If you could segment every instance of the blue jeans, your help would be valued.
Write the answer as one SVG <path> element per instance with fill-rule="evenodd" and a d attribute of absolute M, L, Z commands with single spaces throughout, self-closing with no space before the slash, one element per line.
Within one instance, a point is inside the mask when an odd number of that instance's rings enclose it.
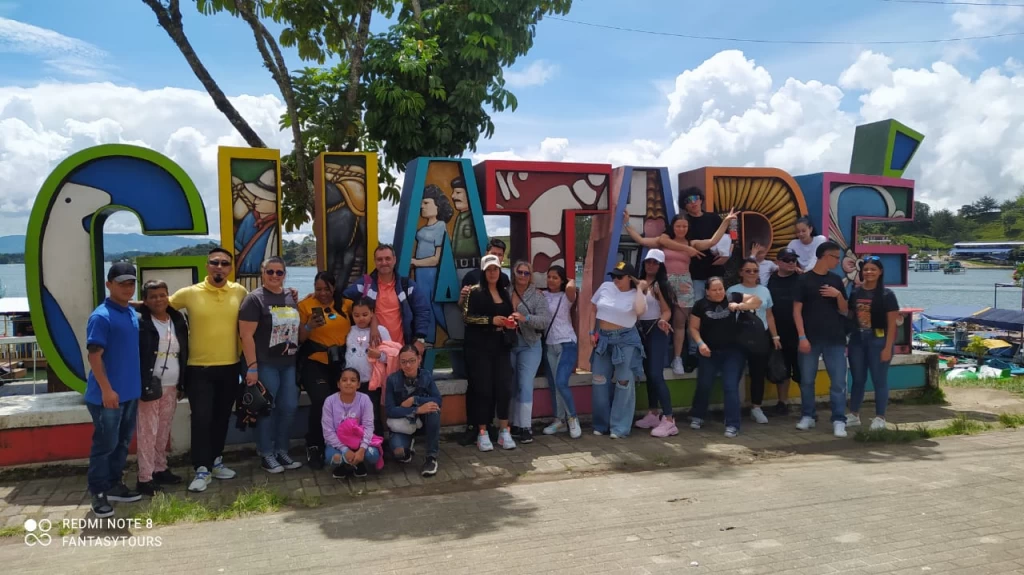
<path fill-rule="evenodd" d="M 531 345 L 527 344 L 520 334 L 519 344 L 511 350 L 511 362 L 515 375 L 516 386 L 513 391 L 510 403 L 510 425 L 520 427 L 530 427 L 532 423 L 533 387 L 543 356 L 543 349 L 540 340 Z"/>
<path fill-rule="evenodd" d="M 423 430 L 426 436 L 427 446 L 426 456 L 431 457 L 437 457 L 439 453 L 439 446 L 441 423 L 440 413 L 435 412 L 416 416 L 423 421 Z M 406 450 L 411 448 L 413 441 L 413 436 L 409 434 L 405 434 L 394 432 L 390 432 L 388 443 L 393 454 L 399 449 Z"/>
<path fill-rule="evenodd" d="M 876 337 L 872 331 L 857 330 L 851 335 L 848 346 L 849 369 L 852 376 L 852 384 L 850 402 L 850 410 L 855 413 L 859 413 L 865 394 L 867 377 L 870 372 L 875 394 L 875 412 L 877 416 L 884 418 L 889 397 L 889 388 L 887 378 L 890 362 L 881 362 L 881 354 L 885 347 L 886 337 Z"/>
<path fill-rule="evenodd" d="M 699 301 L 705 297 L 706 293 L 706 280 L 692 280 L 694 297 L 694 302 Z M 689 335 L 689 331 L 687 328 L 687 336 L 688 344 L 687 346 L 688 354 L 694 356 L 699 356 L 699 347 L 693 339 Z"/>
<path fill-rule="evenodd" d="M 713 348 L 711 358 L 698 354 L 697 381 L 691 411 L 692 417 L 703 420 L 707 419 L 711 393 L 715 376 L 721 372 L 724 396 L 725 425 L 739 430 L 741 425 L 741 408 L 739 394 L 739 386 L 746 360 L 743 352 L 738 347 Z"/>
<path fill-rule="evenodd" d="M 87 476 L 88 489 L 93 494 L 105 493 L 122 482 L 122 477 L 130 444 L 136 428 L 136 420 L 138 405 L 138 399 L 120 403 L 118 408 L 110 409 L 91 403 L 86 403 L 94 424 L 94 429 Z"/>
<path fill-rule="evenodd" d="M 577 417 L 577 413 L 569 383 L 570 378 L 575 370 L 578 358 L 578 344 L 574 341 L 555 344 L 547 344 L 545 370 L 552 399 L 552 403 L 556 418 L 560 420 Z"/>
<path fill-rule="evenodd" d="M 341 462 L 345 463 L 344 454 L 351 450 L 347 447 L 343 446 L 340 451 L 327 444 L 325 451 L 326 460 L 329 464 L 334 465 L 333 459 L 335 455 L 339 455 Z M 369 469 L 375 467 L 381 455 L 377 448 L 373 447 L 367 447 L 364 456 L 364 462 Z"/>
<path fill-rule="evenodd" d="M 670 392 L 664 377 L 664 371 L 671 337 L 656 326 L 657 320 L 652 320 L 653 325 L 649 325 L 648 322 L 642 322 L 644 349 L 645 353 L 644 366 L 649 410 L 654 411 L 660 410 L 662 415 L 672 418 L 673 414 Z"/>
<path fill-rule="evenodd" d="M 256 424 L 257 432 L 257 451 L 262 456 L 286 453 L 289 447 L 292 424 L 297 407 L 299 393 L 296 382 L 296 368 L 294 362 L 281 366 L 260 364 L 258 368 L 260 381 L 274 397 L 274 405 L 270 415 L 259 419 Z"/>
<path fill-rule="evenodd" d="M 592 424 L 594 430 L 603 433 L 612 433 L 619 437 L 627 437 L 631 430 L 635 411 L 635 379 L 642 371 L 641 362 L 643 355 L 643 347 L 636 329 L 633 327 L 610 331 L 601 329 L 599 342 L 593 351 L 591 359 L 592 381 Z M 611 381 L 615 382 L 613 391 Z"/>
<path fill-rule="evenodd" d="M 823 358 L 830 381 L 831 422 L 846 422 L 845 409 L 846 405 L 847 379 L 846 346 L 842 344 L 817 344 L 811 343 L 811 352 L 806 354 L 800 353 L 798 358 L 801 375 L 800 389 L 801 397 L 801 417 L 816 417 L 815 390 L 815 381 L 818 369 L 818 363 L 819 357 Z"/>

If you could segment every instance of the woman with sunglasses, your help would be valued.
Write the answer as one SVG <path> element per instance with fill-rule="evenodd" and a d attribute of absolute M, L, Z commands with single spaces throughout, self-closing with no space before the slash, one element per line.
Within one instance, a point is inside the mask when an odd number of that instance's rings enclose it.
<path fill-rule="evenodd" d="M 592 384 L 592 422 L 594 435 L 609 434 L 612 439 L 626 437 L 630 432 L 635 411 L 635 379 L 642 374 L 641 360 L 644 354 L 643 345 L 636 327 L 637 319 L 647 311 L 646 291 L 649 285 L 644 280 L 636 281 L 634 268 L 626 262 L 620 262 L 608 273 L 612 280 L 604 283 L 596 290 L 592 298 L 593 307 L 591 340 L 594 347 L 591 358 Z"/>
<path fill-rule="evenodd" d="M 850 298 L 849 313 L 854 326 L 847 348 L 850 371 L 852 378 L 850 413 L 847 417 L 847 426 L 859 426 L 861 422 L 859 411 L 865 394 L 867 376 L 870 372 L 875 394 L 875 407 L 876 417 L 871 421 L 870 430 L 886 429 L 885 416 L 889 394 L 887 377 L 900 313 L 897 298 L 892 291 L 884 287 L 884 267 L 879 256 L 866 256 L 860 263 L 860 277 L 862 284 L 853 291 Z"/>
<path fill-rule="evenodd" d="M 273 395 L 274 405 L 271 414 L 257 421 L 257 449 L 263 470 L 273 474 L 301 467 L 301 463 L 291 459 L 288 453 L 291 427 L 298 401 L 298 389 L 296 383 L 296 357 L 300 328 L 300 317 L 292 291 L 284 289 L 285 264 L 282 258 L 274 256 L 262 263 L 262 286 L 255 289 L 243 300 L 239 310 L 239 329 L 246 366 L 245 384 L 251 386 L 260 383 Z"/>
<path fill-rule="evenodd" d="M 517 261 L 513 267 L 514 276 L 511 294 L 512 303 L 515 310 L 512 315 L 518 326 L 517 345 L 512 349 L 511 360 L 516 382 L 516 387 L 512 395 L 510 410 L 512 433 L 521 444 L 533 443 L 532 430 L 533 385 L 543 358 L 543 348 L 541 336 L 550 323 L 552 318 L 544 295 L 533 285 L 532 278 L 533 274 L 532 267 L 527 261 Z"/>
<path fill-rule="evenodd" d="M 739 385 L 745 362 L 745 358 L 736 340 L 736 320 L 733 312 L 758 310 L 762 303 L 758 295 L 742 294 L 742 302 L 730 302 L 722 279 L 718 277 L 708 278 L 706 296 L 695 304 L 689 327 L 691 337 L 697 343 L 699 355 L 697 373 L 697 383 L 692 403 L 691 416 L 691 428 L 698 431 L 703 425 L 708 411 L 711 391 L 716 375 L 721 374 L 725 407 L 725 437 L 734 438 L 739 434 L 741 419 L 741 408 L 739 394 Z"/>
<path fill-rule="evenodd" d="M 695 295 L 690 269 L 691 259 L 704 257 L 703 251 L 708 250 L 719 242 L 728 230 L 729 222 L 737 217 L 731 209 L 710 239 L 687 240 L 690 224 L 686 214 L 677 214 L 671 221 L 667 230 L 656 237 L 643 237 L 630 225 L 628 211 L 624 213 L 623 227 L 633 240 L 644 247 L 664 250 L 665 258 L 664 263 L 669 283 L 675 292 L 674 297 L 676 304 L 673 308 L 673 357 L 671 365 L 674 374 L 681 375 L 685 372 L 681 356 L 685 340 L 688 317 L 695 302 Z"/>
<path fill-rule="evenodd" d="M 328 349 L 335 347 L 344 347 L 351 327 L 349 315 L 352 301 L 342 299 L 340 305 L 335 295 L 336 281 L 333 275 L 323 270 L 314 276 L 314 293 L 298 303 L 298 308 L 301 326 L 298 337 L 302 350 L 299 356 L 307 354 L 301 364 L 300 382 L 310 399 L 310 408 L 307 426 L 306 445 L 307 461 L 313 469 L 322 469 L 324 464 L 325 440 L 322 433 L 321 414 L 324 402 L 337 388 L 335 383 L 341 372 L 331 369 Z"/>
<path fill-rule="evenodd" d="M 745 350 L 745 356 L 749 370 L 751 399 L 751 419 L 760 424 L 766 424 L 768 420 L 761 407 L 763 401 L 768 360 L 771 354 L 771 349 L 781 349 L 781 343 L 775 322 L 772 297 L 767 287 L 759 284 L 760 266 L 756 258 L 747 258 L 740 267 L 741 283 L 731 286 L 727 291 L 727 296 L 738 294 L 757 296 L 761 303 L 754 312 L 764 325 L 765 330 L 764 337 L 766 342 L 770 338 L 772 345 L 766 347 L 767 353 L 757 354 Z"/>

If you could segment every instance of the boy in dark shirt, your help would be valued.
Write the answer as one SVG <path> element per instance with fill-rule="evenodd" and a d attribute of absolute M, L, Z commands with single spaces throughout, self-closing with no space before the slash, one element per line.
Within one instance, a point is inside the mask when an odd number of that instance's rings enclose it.
<path fill-rule="evenodd" d="M 798 336 L 799 361 L 801 374 L 801 419 L 797 426 L 798 430 L 807 430 L 815 425 L 815 393 L 814 386 L 819 358 L 823 358 L 830 381 L 830 402 L 832 413 L 833 432 L 836 437 L 846 437 L 846 412 L 847 370 L 845 353 L 846 343 L 846 319 L 848 311 L 848 304 L 842 279 L 830 271 L 840 264 L 840 247 L 829 240 L 819 246 L 816 252 L 817 261 L 812 269 L 802 275 L 796 299 L 793 304 L 793 316 Z"/>
<path fill-rule="evenodd" d="M 782 355 L 788 376 L 799 385 L 801 378 L 798 357 L 798 333 L 794 322 L 793 305 L 799 291 L 801 275 L 796 272 L 797 253 L 787 247 L 778 251 L 777 264 L 778 269 L 772 274 L 767 282 L 767 287 L 771 295 L 773 303 L 772 309 L 777 331 L 777 337 L 781 344 Z M 776 413 L 780 415 L 789 415 L 788 396 L 790 385 L 790 379 L 777 385 L 778 397 Z"/>

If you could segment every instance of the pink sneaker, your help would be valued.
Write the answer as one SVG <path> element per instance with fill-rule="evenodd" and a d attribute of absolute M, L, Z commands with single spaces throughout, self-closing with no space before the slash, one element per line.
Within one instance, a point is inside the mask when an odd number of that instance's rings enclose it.
<path fill-rule="evenodd" d="M 664 417 L 660 422 L 658 426 L 651 431 L 651 436 L 661 438 L 678 435 L 678 429 L 674 421 Z"/>
<path fill-rule="evenodd" d="M 657 427 L 661 422 L 660 417 L 649 411 L 644 417 L 635 423 L 635 427 L 642 429 L 652 429 Z"/>

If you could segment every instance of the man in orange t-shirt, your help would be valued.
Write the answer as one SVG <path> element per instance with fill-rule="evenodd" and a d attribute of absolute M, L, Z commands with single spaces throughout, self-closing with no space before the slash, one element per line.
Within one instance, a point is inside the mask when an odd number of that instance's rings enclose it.
<path fill-rule="evenodd" d="M 344 298 L 355 301 L 364 296 L 375 301 L 375 320 L 387 329 L 394 341 L 404 345 L 410 343 L 418 348 L 422 357 L 425 347 L 426 332 L 432 324 L 432 312 L 427 292 L 416 289 L 415 283 L 407 278 L 397 276 L 394 271 L 397 260 L 393 247 L 383 243 L 374 251 L 375 270 L 370 274 L 349 285 L 342 294 Z"/>

